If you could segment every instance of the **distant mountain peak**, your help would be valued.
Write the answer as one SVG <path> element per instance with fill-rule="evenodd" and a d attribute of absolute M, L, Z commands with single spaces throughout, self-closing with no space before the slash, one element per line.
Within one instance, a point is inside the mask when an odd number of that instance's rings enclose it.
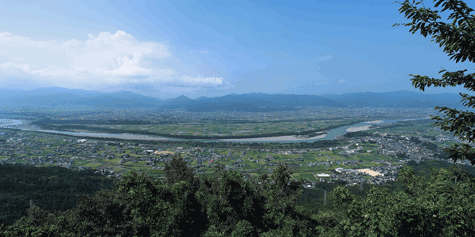
<path fill-rule="evenodd" d="M 179 96 L 174 99 L 170 100 L 171 101 L 177 101 L 184 102 L 193 101 L 193 100 L 186 96 L 182 95 Z"/>
<path fill-rule="evenodd" d="M 162 108 L 171 109 L 175 108 L 179 108 L 184 107 L 190 103 L 194 101 L 193 100 L 183 95 L 181 95 L 173 99 L 171 99 L 163 103 Z"/>

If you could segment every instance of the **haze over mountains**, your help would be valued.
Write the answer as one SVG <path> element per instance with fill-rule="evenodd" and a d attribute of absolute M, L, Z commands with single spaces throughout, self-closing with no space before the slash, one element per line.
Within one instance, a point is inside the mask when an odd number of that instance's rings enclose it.
<path fill-rule="evenodd" d="M 304 106 L 354 107 L 389 107 L 412 108 L 434 108 L 435 106 L 462 107 L 461 98 L 458 94 L 453 93 L 435 94 L 428 94 L 405 91 L 398 91 L 382 93 L 367 92 L 363 93 L 349 93 L 338 95 L 333 94 L 315 95 L 275 94 L 256 93 L 242 94 L 231 94 L 219 97 L 202 97 L 191 99 L 185 96 L 179 96 L 173 99 L 161 99 L 137 94 L 127 91 L 112 92 L 111 93 L 54 87 L 31 90 L 0 90 L 0 107 L 87 107 L 129 109 L 184 109 L 188 111 L 196 112 L 232 111 L 255 112 L 290 111 L 297 110 Z"/>

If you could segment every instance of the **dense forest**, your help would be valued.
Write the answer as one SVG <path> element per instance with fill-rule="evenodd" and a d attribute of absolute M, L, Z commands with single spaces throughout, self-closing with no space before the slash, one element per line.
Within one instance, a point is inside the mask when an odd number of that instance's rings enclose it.
<path fill-rule="evenodd" d="M 215 177 L 197 176 L 181 157 L 175 156 L 165 167 L 166 181 L 158 181 L 136 172 L 127 173 L 122 180 L 113 180 L 100 177 L 90 171 L 77 172 L 58 167 L 41 168 L 16 165 L 1 165 L 2 178 L 0 186 L 3 224 L 0 230 L 0 236 L 87 236 L 243 236 L 359 236 L 372 234 L 386 236 L 470 236 L 475 232 L 474 187 L 475 177 L 467 172 L 464 166 L 441 163 L 437 161 L 410 162 L 402 168 L 397 181 L 382 186 L 362 185 L 344 187 L 342 183 L 319 183 L 315 189 L 303 189 L 300 181 L 292 181 L 289 170 L 283 166 L 276 168 L 272 174 L 253 179 L 245 180 L 242 174 L 232 171 L 224 171 L 217 166 Z M 13 218 L 15 223 L 8 222 Z"/>
<path fill-rule="evenodd" d="M 35 205 L 43 209 L 51 212 L 58 211 L 63 211 L 74 208 L 76 205 L 77 195 L 84 195 L 91 196 L 100 190 L 112 188 L 114 184 L 112 179 L 106 178 L 99 174 L 95 174 L 94 171 L 72 171 L 66 168 L 56 166 L 48 167 L 38 167 L 21 165 L 5 164 L 0 166 L 0 225 L 11 225 L 21 217 L 26 215 L 26 212 L 30 205 Z"/>

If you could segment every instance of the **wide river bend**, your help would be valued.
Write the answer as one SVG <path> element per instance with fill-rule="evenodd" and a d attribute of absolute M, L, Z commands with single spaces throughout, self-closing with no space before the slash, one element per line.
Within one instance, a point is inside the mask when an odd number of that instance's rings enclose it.
<path fill-rule="evenodd" d="M 338 136 L 346 134 L 348 132 L 362 131 L 371 129 L 371 125 L 375 124 L 379 125 L 384 124 L 389 124 L 401 121 L 430 119 L 428 116 L 423 118 L 404 119 L 368 121 L 336 128 L 329 130 L 326 134 L 322 134 L 314 137 L 307 138 L 295 136 L 264 137 L 258 138 L 227 139 L 215 139 L 211 140 L 207 139 L 181 139 L 149 135 L 143 135 L 124 133 L 116 134 L 118 133 L 97 133 L 77 132 L 50 130 L 45 130 L 35 126 L 30 125 L 27 121 L 8 119 L 0 119 L 0 127 L 10 128 L 14 128 L 26 131 L 33 131 L 51 133 L 62 134 L 81 137 L 91 137 L 112 138 L 132 140 L 148 140 L 189 141 L 212 142 L 226 141 L 227 142 L 274 142 L 287 143 L 310 142 L 321 140 L 333 140 Z"/>

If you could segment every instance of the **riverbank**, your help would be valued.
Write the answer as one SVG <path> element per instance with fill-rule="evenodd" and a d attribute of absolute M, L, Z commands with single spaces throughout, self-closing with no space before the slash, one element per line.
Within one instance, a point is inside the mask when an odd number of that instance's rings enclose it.
<path fill-rule="evenodd" d="M 367 121 L 364 123 L 369 123 L 373 124 L 374 123 L 382 123 L 385 121 L 381 120 L 376 120 L 374 121 Z"/>
<path fill-rule="evenodd" d="M 369 130 L 372 125 L 365 125 L 367 126 L 351 127 L 347 129 L 346 128 L 346 132 L 353 132 L 364 131 Z"/>
<path fill-rule="evenodd" d="M 268 134 L 262 134 L 250 136 L 228 137 L 214 137 L 192 136 L 158 134 L 153 132 L 143 131 L 138 131 L 122 130 L 82 126 L 55 126 L 47 125 L 42 129 L 33 124 L 25 123 L 28 126 L 13 126 L 23 123 L 19 120 L 11 120 L 14 124 L 4 125 L 0 125 L 0 127 L 8 128 L 9 127 L 24 130 L 59 134 L 80 137 L 113 138 L 128 140 L 142 140 L 162 142 L 167 141 L 175 142 L 182 141 L 213 142 L 245 142 L 243 143 L 252 142 L 261 143 L 265 142 L 290 143 L 313 142 L 320 140 L 334 140 L 339 136 L 349 132 L 365 131 L 371 129 L 371 125 L 367 125 L 368 123 L 373 124 L 386 124 L 408 119 L 397 119 L 395 120 L 385 120 L 387 121 L 378 120 L 356 123 L 335 125 L 317 130 L 301 132 L 296 132 L 284 134 L 280 133 Z"/>
<path fill-rule="evenodd" d="M 301 141 L 318 139 L 322 139 L 326 137 L 326 134 L 324 134 L 317 136 L 313 137 L 305 138 L 294 136 L 290 136 L 270 137 L 255 138 L 239 139 L 217 139 L 217 141 L 229 141 L 234 142 L 238 141 L 253 142 L 259 142 L 278 141 L 297 141 L 301 140 Z"/>
<path fill-rule="evenodd" d="M 255 142 L 310 142 L 326 138 L 323 134 L 328 132 L 330 130 L 339 128 L 343 126 L 349 126 L 362 123 L 362 120 L 358 120 L 336 125 L 332 125 L 325 128 L 304 131 L 290 132 L 277 132 L 264 134 L 229 136 L 213 136 L 165 134 L 142 130 L 132 130 L 118 129 L 103 127 L 95 127 L 79 125 L 55 125 L 34 123 L 33 126 L 41 127 L 43 131 L 57 131 L 62 134 L 74 134 L 78 136 L 91 135 L 98 133 L 108 134 L 111 137 L 124 137 L 129 136 L 128 139 L 138 139 L 124 134 L 132 134 L 148 140 L 184 140 L 213 141 L 211 142 L 222 141 L 249 142 L 257 141 Z M 78 133 L 78 131 L 87 131 L 87 133 Z M 331 141 L 334 138 L 330 138 Z"/>

